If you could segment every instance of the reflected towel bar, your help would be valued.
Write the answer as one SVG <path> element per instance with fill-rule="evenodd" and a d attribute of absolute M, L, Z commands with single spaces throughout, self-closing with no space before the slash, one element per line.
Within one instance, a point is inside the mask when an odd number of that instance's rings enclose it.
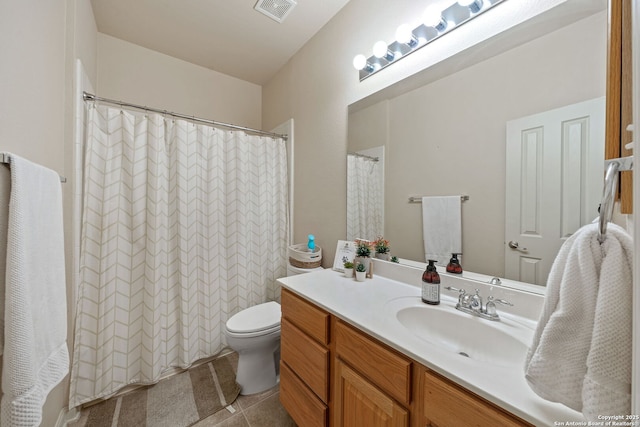
<path fill-rule="evenodd" d="M 599 219 L 598 242 L 603 243 L 606 238 L 607 223 L 612 220 L 613 211 L 618 185 L 618 172 L 623 171 L 628 171 L 633 169 L 633 156 L 623 157 L 624 158 L 610 159 L 605 161 L 606 170 L 604 184 L 602 200 L 599 209 Z"/>
<path fill-rule="evenodd" d="M 422 203 L 422 197 L 424 196 L 409 196 L 408 201 L 410 203 Z M 463 195 L 461 196 L 460 196 L 462 202 L 470 200 L 468 195 Z"/>
<path fill-rule="evenodd" d="M 6 153 L 0 153 L 0 163 L 10 165 L 11 163 L 11 157 Z M 60 182 L 62 183 L 66 183 L 67 181 L 66 177 L 62 176 L 60 176 Z"/>

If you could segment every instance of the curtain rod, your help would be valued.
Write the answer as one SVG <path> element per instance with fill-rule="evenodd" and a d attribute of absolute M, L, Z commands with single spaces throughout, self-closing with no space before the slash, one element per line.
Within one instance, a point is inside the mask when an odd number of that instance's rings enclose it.
<path fill-rule="evenodd" d="M 126 107 L 168 115 L 174 117 L 207 124 L 214 126 L 222 127 L 249 132 L 257 134 L 279 138 L 283 138 L 285 141 L 288 140 L 288 135 L 284 134 L 279 134 L 241 126 L 210 120 L 173 112 L 129 103 L 115 100 L 98 97 L 85 91 L 83 94 L 83 101 L 94 101 L 118 105 L 122 107 Z"/>
<path fill-rule="evenodd" d="M 353 155 L 353 156 L 365 158 L 371 160 L 375 162 L 377 162 L 379 161 L 379 157 L 375 157 L 362 154 L 358 153 L 353 153 L 349 152 L 348 155 Z"/>

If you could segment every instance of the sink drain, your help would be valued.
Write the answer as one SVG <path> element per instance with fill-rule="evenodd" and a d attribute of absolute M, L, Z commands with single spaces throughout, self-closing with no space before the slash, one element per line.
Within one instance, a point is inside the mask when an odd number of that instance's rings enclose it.
<path fill-rule="evenodd" d="M 460 355 L 468 358 L 471 357 L 465 352 L 461 351 L 457 353 Z"/>

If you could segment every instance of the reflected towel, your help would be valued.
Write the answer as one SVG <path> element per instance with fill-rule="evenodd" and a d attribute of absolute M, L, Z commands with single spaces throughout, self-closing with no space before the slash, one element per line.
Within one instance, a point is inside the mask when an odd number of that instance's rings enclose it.
<path fill-rule="evenodd" d="M 581 228 L 563 244 L 554 262 L 548 279 L 544 307 L 525 363 L 525 376 L 532 390 L 545 399 L 563 404 L 584 414 L 587 419 L 596 421 L 599 415 L 629 414 L 631 409 L 632 275 L 633 241 L 625 230 L 614 224 L 608 224 L 606 239 L 601 246 L 597 240 L 598 224 L 590 224 Z"/>
<path fill-rule="evenodd" d="M 422 204 L 423 228 L 423 237 L 425 253 L 425 260 L 438 260 L 437 264 L 443 266 L 447 265 L 452 253 L 461 253 L 461 196 L 444 196 L 440 197 L 422 197 Z"/>
<path fill-rule="evenodd" d="M 0 426 L 38 426 L 42 418 L 42 408 L 49 392 L 65 377 L 69 369 L 69 359 L 66 340 L 67 334 L 67 318 L 61 183 L 57 173 L 11 154 L 11 185 L 8 227 L 4 317 L 4 349 L 2 373 L 2 399 L 0 407 Z"/>

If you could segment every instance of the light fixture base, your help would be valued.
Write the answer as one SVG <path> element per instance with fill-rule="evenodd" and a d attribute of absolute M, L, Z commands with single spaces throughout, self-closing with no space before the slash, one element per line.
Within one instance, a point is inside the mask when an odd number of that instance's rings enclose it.
<path fill-rule="evenodd" d="M 296 0 L 259 0 L 254 7 L 255 10 L 280 23 L 282 23 L 288 15 L 297 4 Z"/>

